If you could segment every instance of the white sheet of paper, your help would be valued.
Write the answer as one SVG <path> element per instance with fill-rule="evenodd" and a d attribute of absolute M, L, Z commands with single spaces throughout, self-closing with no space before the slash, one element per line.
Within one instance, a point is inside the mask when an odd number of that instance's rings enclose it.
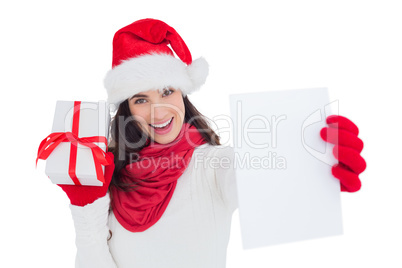
<path fill-rule="evenodd" d="M 234 130 L 234 140 L 240 223 L 242 236 L 243 248 L 247 249 L 342 234 L 342 222 L 339 181 L 331 175 L 331 166 L 338 162 L 332 154 L 333 146 L 323 141 L 319 134 L 322 127 L 326 126 L 325 118 L 332 114 L 331 110 L 337 109 L 337 102 L 329 102 L 328 90 L 324 88 L 262 92 L 230 95 L 230 107 Z"/>

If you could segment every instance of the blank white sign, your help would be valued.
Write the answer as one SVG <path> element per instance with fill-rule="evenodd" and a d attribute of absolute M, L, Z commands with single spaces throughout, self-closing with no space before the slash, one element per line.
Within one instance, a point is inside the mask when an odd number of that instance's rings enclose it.
<path fill-rule="evenodd" d="M 277 244 L 342 234 L 342 220 L 340 200 L 340 185 L 338 180 L 331 175 L 331 166 L 337 162 L 332 153 L 333 146 L 323 141 L 320 136 L 320 129 L 326 126 L 325 118 L 330 115 L 337 102 L 330 103 L 327 88 L 321 88 L 309 89 L 274 91 L 230 95 L 230 107 L 234 130 L 234 143 L 236 159 L 236 169 L 239 211 L 243 248 L 247 249 Z"/>

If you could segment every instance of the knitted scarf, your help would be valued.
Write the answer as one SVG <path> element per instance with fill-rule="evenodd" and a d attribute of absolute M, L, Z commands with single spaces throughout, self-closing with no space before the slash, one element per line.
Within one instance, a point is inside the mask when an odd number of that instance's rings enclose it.
<path fill-rule="evenodd" d="M 170 201 L 176 186 L 178 178 L 182 175 L 189 163 L 195 148 L 202 144 L 206 143 L 199 132 L 196 127 L 185 122 L 177 138 L 169 144 L 161 144 L 155 143 L 143 148 L 139 153 L 138 158 L 135 162 L 128 164 L 122 171 L 121 180 L 125 183 L 135 183 L 138 187 L 134 191 L 124 192 L 112 187 L 113 202 L 112 206 L 115 217 L 124 228 L 132 232 L 141 232 L 147 229 L 156 223 L 161 217 Z"/>

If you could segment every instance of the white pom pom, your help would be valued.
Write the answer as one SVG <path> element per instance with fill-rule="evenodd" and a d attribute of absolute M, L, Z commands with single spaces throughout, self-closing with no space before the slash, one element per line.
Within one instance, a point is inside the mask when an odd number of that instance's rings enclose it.
<path fill-rule="evenodd" d="M 209 69 L 209 67 L 207 62 L 203 57 L 193 60 L 191 64 L 187 66 L 187 73 L 193 84 L 193 88 L 186 93 L 188 93 L 193 92 L 199 89 L 205 82 L 208 75 Z"/>

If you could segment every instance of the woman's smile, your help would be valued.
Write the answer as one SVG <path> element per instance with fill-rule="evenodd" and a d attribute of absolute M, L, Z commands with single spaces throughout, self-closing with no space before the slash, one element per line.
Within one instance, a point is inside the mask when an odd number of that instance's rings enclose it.
<path fill-rule="evenodd" d="M 151 126 L 155 128 L 163 128 L 170 124 L 172 119 L 173 119 L 173 117 L 168 120 L 167 121 L 153 124 L 148 124 Z"/>
<path fill-rule="evenodd" d="M 168 133 L 172 130 L 173 126 L 173 122 L 174 118 L 173 116 L 170 120 L 166 121 L 166 123 L 155 125 L 150 124 L 156 134 L 161 135 L 167 134 Z"/>

